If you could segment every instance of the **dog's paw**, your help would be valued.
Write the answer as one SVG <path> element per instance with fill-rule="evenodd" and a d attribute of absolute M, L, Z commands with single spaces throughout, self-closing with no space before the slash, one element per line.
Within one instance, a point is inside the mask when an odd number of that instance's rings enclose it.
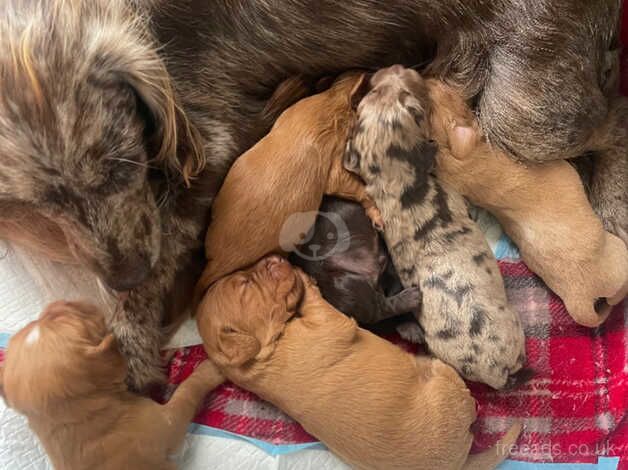
<path fill-rule="evenodd" d="M 401 338 L 411 343 L 418 344 L 424 343 L 425 337 L 424 331 L 418 323 L 413 321 L 409 321 L 401 324 L 396 327 L 396 329 Z"/>
<path fill-rule="evenodd" d="M 366 210 L 366 214 L 371 221 L 374 228 L 379 232 L 384 232 L 384 223 L 383 218 L 380 211 L 377 207 L 371 207 Z"/>
<path fill-rule="evenodd" d="M 415 286 L 410 287 L 405 289 L 395 296 L 399 303 L 399 307 L 397 310 L 401 313 L 413 313 L 416 317 L 421 310 L 422 298 L 422 293 L 419 287 Z"/>

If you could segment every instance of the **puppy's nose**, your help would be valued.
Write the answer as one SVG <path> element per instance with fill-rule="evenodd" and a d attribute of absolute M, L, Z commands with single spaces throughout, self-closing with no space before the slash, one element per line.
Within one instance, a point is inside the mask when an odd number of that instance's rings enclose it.
<path fill-rule="evenodd" d="M 290 266 L 286 260 L 282 257 L 277 255 L 273 255 L 268 257 L 265 261 L 265 265 L 268 272 L 274 280 L 278 280 L 282 279 L 287 276 L 290 271 Z"/>
<path fill-rule="evenodd" d="M 396 75 L 400 75 L 405 69 L 402 65 L 398 64 L 397 64 L 390 66 L 388 69 L 391 73 Z"/>
<path fill-rule="evenodd" d="M 115 262 L 110 266 L 109 271 L 103 280 L 107 286 L 116 291 L 127 291 L 133 289 L 147 280 L 152 270 L 151 264 L 147 257 L 139 256 L 141 257 L 128 258 Z"/>

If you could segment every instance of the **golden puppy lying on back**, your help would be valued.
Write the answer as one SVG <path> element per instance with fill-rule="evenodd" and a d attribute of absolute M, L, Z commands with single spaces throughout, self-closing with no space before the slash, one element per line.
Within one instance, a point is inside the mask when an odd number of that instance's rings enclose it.
<path fill-rule="evenodd" d="M 436 359 L 414 356 L 361 328 L 325 301 L 309 278 L 277 255 L 261 259 L 254 267 L 221 279 L 208 290 L 197 312 L 198 325 L 207 353 L 227 378 L 279 407 L 302 424 L 304 428 L 354 468 L 390 470 L 480 470 L 492 468 L 507 456 L 499 453 L 515 442 L 522 428 L 518 424 L 512 427 L 499 445 L 483 454 L 468 456 L 473 438 L 469 428 L 476 418 L 475 403 L 464 383 L 451 367 Z"/>
<path fill-rule="evenodd" d="M 269 133 L 253 147 L 236 160 L 229 172 L 212 206 L 212 219 L 206 236 L 205 245 L 208 264 L 197 287 L 197 296 L 203 293 L 208 286 L 219 278 L 236 270 L 250 265 L 269 253 L 282 251 L 282 246 L 293 246 L 300 241 L 299 236 L 313 226 L 324 193 L 361 202 L 376 226 L 381 224 L 381 218 L 371 199 L 366 195 L 363 184 L 359 178 L 343 169 L 342 160 L 349 130 L 353 124 L 355 107 L 368 85 L 363 73 L 349 73 L 336 80 L 328 90 L 301 100 L 283 112 Z M 281 232 L 288 218 L 299 213 L 307 214 L 292 233 Z"/>
<path fill-rule="evenodd" d="M 25 415 L 31 428 L 40 440 L 56 470 L 173 470 L 177 468 L 173 458 L 182 444 L 189 424 L 206 394 L 222 382 L 224 378 L 210 361 L 204 361 L 176 390 L 167 404 L 161 405 L 150 399 L 129 393 L 124 382 L 126 374 L 126 362 L 117 349 L 112 334 L 107 334 L 103 316 L 94 306 L 78 303 L 55 302 L 48 307 L 37 321 L 32 322 L 15 335 L 10 341 L 0 376 L 0 390 L 8 406 Z"/>

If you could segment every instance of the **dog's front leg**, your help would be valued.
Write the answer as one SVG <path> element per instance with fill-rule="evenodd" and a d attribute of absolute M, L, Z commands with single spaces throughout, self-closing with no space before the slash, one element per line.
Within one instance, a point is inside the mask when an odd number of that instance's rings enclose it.
<path fill-rule="evenodd" d="M 206 395 L 226 380 L 211 360 L 206 360 L 201 363 L 185 381 L 180 384 L 168 402 L 162 408 L 168 427 L 168 445 L 170 452 L 176 452 L 181 444 L 185 435 L 188 426 L 198 411 Z"/>
<path fill-rule="evenodd" d="M 157 291 L 158 283 L 153 280 L 143 288 L 130 291 L 122 307 L 115 313 L 110 321 L 110 326 L 118 342 L 121 352 L 127 360 L 128 366 L 127 383 L 133 391 L 144 391 L 149 384 L 164 382 L 164 374 L 163 365 L 159 354 L 164 336 L 162 331 L 163 303 L 163 296 Z"/>

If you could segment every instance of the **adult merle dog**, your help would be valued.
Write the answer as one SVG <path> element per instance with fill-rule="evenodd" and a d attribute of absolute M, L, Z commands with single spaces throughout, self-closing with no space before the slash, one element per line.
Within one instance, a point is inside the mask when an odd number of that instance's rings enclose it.
<path fill-rule="evenodd" d="M 59 260 L 82 263 L 120 295 L 121 307 L 109 321 L 129 362 L 129 383 L 138 389 L 160 378 L 158 351 L 168 310 L 179 310 L 189 296 L 186 288 L 202 263 L 201 242 L 213 196 L 232 161 L 259 137 L 264 128 L 257 118 L 275 87 L 286 77 L 299 73 L 313 78 L 355 68 L 375 68 L 395 63 L 428 66 L 426 71 L 460 85 L 476 108 L 487 137 L 518 159 L 539 161 L 577 157 L 587 151 L 596 160 L 590 186 L 592 202 L 611 230 L 626 236 L 625 195 L 628 107 L 616 97 L 620 0 L 492 0 L 314 0 L 181 0 L 174 2 L 155 0 L 3 0 L 0 9 L 0 235 L 39 249 Z"/>

